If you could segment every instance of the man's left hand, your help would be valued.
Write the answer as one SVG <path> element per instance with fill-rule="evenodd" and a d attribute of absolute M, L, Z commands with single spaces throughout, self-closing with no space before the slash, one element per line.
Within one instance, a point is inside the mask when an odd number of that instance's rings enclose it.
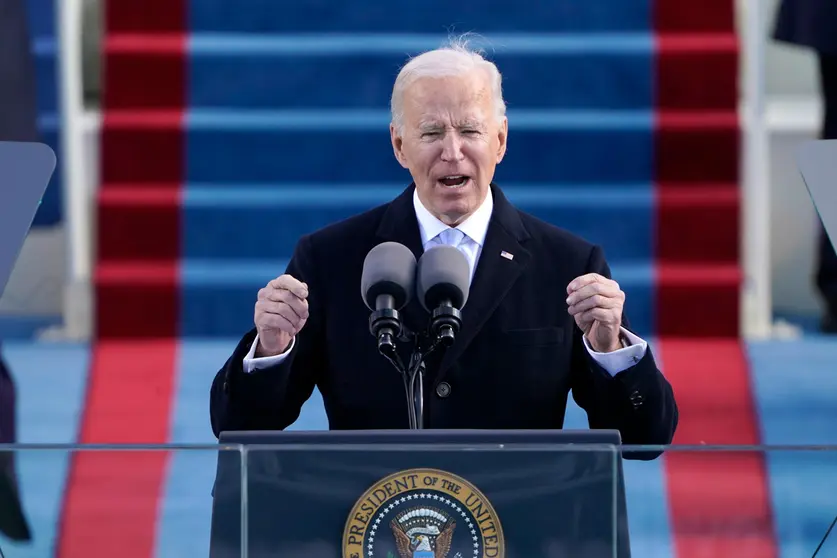
<path fill-rule="evenodd" d="M 620 288 L 617 282 L 595 273 L 591 273 L 576 278 L 567 287 L 568 296 L 567 301 L 569 313 L 573 316 L 577 325 L 583 332 L 594 351 L 603 353 L 612 352 L 621 348 L 620 332 L 625 294 Z"/>

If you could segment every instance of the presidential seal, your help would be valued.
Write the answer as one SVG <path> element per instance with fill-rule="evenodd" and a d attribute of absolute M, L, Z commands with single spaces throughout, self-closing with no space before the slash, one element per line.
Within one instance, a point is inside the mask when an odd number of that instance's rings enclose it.
<path fill-rule="evenodd" d="M 347 520 L 343 536 L 343 558 L 499 558 L 504 556 L 504 538 L 499 518 L 487 498 L 474 486 L 464 479 L 444 471 L 432 469 L 410 469 L 393 474 L 381 480 L 371 487 L 358 499 Z"/>

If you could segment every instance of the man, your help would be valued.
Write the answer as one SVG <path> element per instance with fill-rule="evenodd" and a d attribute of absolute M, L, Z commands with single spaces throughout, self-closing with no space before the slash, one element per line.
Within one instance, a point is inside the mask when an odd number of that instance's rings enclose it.
<path fill-rule="evenodd" d="M 0 81 L 0 141 L 38 141 L 34 69 L 24 0 L 0 0 Z M 28 526 L 19 507 L 14 457 L 11 452 L 0 452 L 0 532 L 16 540 L 28 540 L 30 536 Z M 0 444 L 14 443 L 16 439 L 16 393 L 13 379 L 2 358 L 2 346 L 0 342 Z"/>
<path fill-rule="evenodd" d="M 389 240 L 408 246 L 418 258 L 429 246 L 452 242 L 468 257 L 473 277 L 460 334 L 444 355 L 432 354 L 427 361 L 424 410 L 426 428 L 527 429 L 562 428 L 569 390 L 587 414 L 591 428 L 619 428 L 625 444 L 669 444 L 679 418 L 671 386 L 658 370 L 647 343 L 626 329 L 622 313 L 625 295 L 611 278 L 601 249 L 514 208 L 491 179 L 506 150 L 508 128 L 498 68 L 477 54 L 455 46 L 426 53 L 410 61 L 397 76 L 392 97 L 391 139 L 396 159 L 411 175 L 414 181 L 396 200 L 301 238 L 285 274 L 269 282 L 258 294 L 253 329 L 245 335 L 212 384 L 210 412 L 213 430 L 279 430 L 292 424 L 316 385 L 321 390 L 331 429 L 400 429 L 408 427 L 407 405 L 401 377 L 379 353 L 368 328 L 368 313 L 359 291 L 363 261 L 370 248 Z M 404 320 L 413 331 L 419 330 L 429 317 L 416 300 L 404 308 Z"/>
<path fill-rule="evenodd" d="M 784 0 L 780 6 L 776 23 L 775 38 L 780 41 L 813 49 L 817 57 L 820 85 L 824 111 L 821 133 L 822 139 L 837 139 L 837 14 L 833 0 Z M 837 254 L 821 225 L 819 229 L 816 281 L 817 286 L 825 303 L 825 311 L 820 325 L 824 333 L 837 333 Z"/>
<path fill-rule="evenodd" d="M 34 69 L 24 4 L 23 0 L 0 0 L 0 54 L 0 84 L 4 84 L 0 89 L 0 141 L 37 141 L 38 137 L 35 101 Z M 15 441 L 14 415 L 15 409 L 15 391 L 11 376 L 0 358 L 0 443 L 11 443 Z"/>
<path fill-rule="evenodd" d="M 0 352 L 0 444 L 14 443 L 16 438 L 15 413 L 16 413 L 15 396 L 15 385 Z"/>

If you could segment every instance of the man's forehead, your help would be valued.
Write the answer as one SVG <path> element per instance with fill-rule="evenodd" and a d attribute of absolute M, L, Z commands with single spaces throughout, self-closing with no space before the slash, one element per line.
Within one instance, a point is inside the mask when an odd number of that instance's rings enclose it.
<path fill-rule="evenodd" d="M 470 99 L 479 100 L 490 96 L 490 86 L 483 72 L 470 72 L 466 74 L 434 77 L 426 76 L 415 79 L 406 89 L 405 95 L 416 98 L 443 98 L 459 100 L 466 100 Z"/>
<path fill-rule="evenodd" d="M 453 121 L 460 123 L 466 122 L 479 123 L 486 119 L 491 109 L 491 96 L 488 88 L 465 84 L 450 83 L 451 87 L 419 85 L 407 91 L 405 109 L 410 113 L 411 119 L 422 124 L 429 123 L 449 123 Z"/>

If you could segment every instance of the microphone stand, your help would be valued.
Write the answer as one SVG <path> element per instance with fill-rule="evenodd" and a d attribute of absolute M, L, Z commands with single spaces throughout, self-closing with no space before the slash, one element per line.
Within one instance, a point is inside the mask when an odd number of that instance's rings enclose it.
<path fill-rule="evenodd" d="M 426 370 L 424 359 L 439 347 L 445 349 L 452 345 L 461 324 L 461 313 L 450 304 L 443 304 L 434 310 L 431 317 L 430 330 L 433 335 L 409 333 L 407 338 L 413 337 L 414 348 L 407 366 L 406 367 L 396 348 L 395 340 L 402 337 L 402 328 L 398 311 L 391 307 L 378 309 L 371 314 L 369 320 L 371 333 L 376 337 L 379 353 L 387 359 L 402 376 L 408 403 L 408 414 L 409 428 L 413 430 L 424 429 L 423 410 L 424 396 L 423 383 Z M 432 342 L 428 346 L 427 341 L 432 338 Z"/>

